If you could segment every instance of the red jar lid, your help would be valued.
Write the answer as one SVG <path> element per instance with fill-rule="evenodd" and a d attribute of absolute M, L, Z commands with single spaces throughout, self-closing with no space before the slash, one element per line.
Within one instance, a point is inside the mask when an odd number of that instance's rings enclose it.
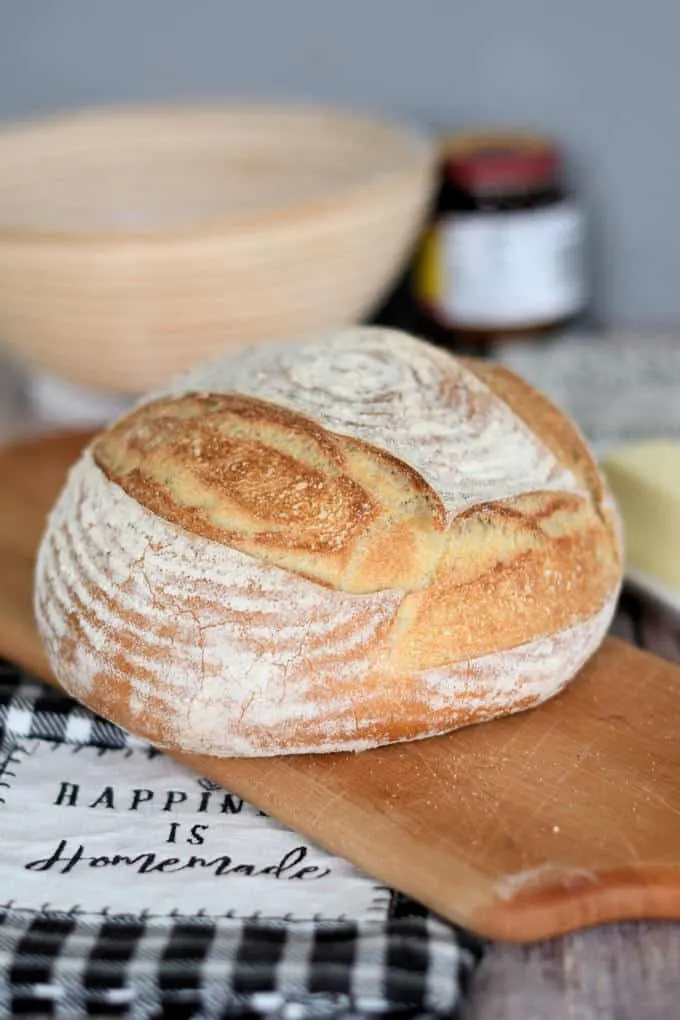
<path fill-rule="evenodd" d="M 473 194 L 525 190 L 543 187 L 554 181 L 559 169 L 560 155 L 556 146 L 541 136 L 499 132 L 495 133 L 458 136 L 446 139 L 443 149 L 444 174 L 453 183 Z"/>

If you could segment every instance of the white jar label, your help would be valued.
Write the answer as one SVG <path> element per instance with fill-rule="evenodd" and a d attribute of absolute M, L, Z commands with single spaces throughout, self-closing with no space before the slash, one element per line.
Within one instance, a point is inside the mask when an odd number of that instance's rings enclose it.
<path fill-rule="evenodd" d="M 585 224 L 581 211 L 573 204 L 565 202 L 547 208 L 517 212 L 462 213 L 443 219 L 439 225 L 438 249 L 441 262 L 439 305 L 444 318 L 453 325 L 472 327 L 523 327 L 561 319 L 581 311 L 585 300 L 584 247 Z"/>

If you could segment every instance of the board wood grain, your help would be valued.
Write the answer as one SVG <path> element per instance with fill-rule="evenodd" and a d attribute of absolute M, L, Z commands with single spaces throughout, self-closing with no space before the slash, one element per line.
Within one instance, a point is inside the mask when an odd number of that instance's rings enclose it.
<path fill-rule="evenodd" d="M 222 759 L 177 755 L 184 763 L 242 796 L 315 842 L 347 858 L 371 874 L 413 896 L 443 916 L 487 936 L 518 941 L 534 940 L 607 921 L 637 918 L 680 918 L 680 669 L 611 638 L 573 684 L 557 698 L 531 712 L 462 730 L 448 736 L 361 753 L 264 759 Z M 88 436 L 84 433 L 69 433 L 26 440 L 0 450 L 0 654 L 53 683 L 35 630 L 31 607 L 33 560 L 45 517 L 68 469 Z"/>

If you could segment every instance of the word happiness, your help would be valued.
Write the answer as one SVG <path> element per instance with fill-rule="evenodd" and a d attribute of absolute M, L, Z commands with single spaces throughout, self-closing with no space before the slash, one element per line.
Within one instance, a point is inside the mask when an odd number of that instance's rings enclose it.
<path fill-rule="evenodd" d="M 94 794 L 86 794 L 78 783 L 61 782 L 54 802 L 54 806 L 79 807 L 132 811 L 138 811 L 143 804 L 149 804 L 164 812 L 171 812 L 180 805 L 192 809 L 198 814 L 210 813 L 215 814 L 238 814 L 243 810 L 245 802 L 241 799 L 220 789 L 203 789 L 201 793 L 190 794 L 183 790 L 173 790 L 156 791 L 146 788 L 134 788 L 124 793 L 117 791 L 111 786 L 106 786 Z M 265 812 L 256 812 L 262 816 Z"/>

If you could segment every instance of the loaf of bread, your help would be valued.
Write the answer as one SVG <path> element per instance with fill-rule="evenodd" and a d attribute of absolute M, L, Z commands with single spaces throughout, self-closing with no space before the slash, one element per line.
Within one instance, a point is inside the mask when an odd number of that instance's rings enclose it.
<path fill-rule="evenodd" d="M 95 439 L 74 468 L 48 522 L 37 564 L 35 608 L 38 624 L 56 677 L 65 689 L 89 707 L 161 747 L 222 757 L 357 750 L 425 737 L 534 706 L 559 691 L 595 651 L 610 623 L 622 576 L 618 521 L 601 474 L 574 425 L 519 378 L 492 363 L 461 360 L 405 334 L 373 328 L 357 328 L 318 339 L 258 346 L 191 372 L 144 402 Z"/>

